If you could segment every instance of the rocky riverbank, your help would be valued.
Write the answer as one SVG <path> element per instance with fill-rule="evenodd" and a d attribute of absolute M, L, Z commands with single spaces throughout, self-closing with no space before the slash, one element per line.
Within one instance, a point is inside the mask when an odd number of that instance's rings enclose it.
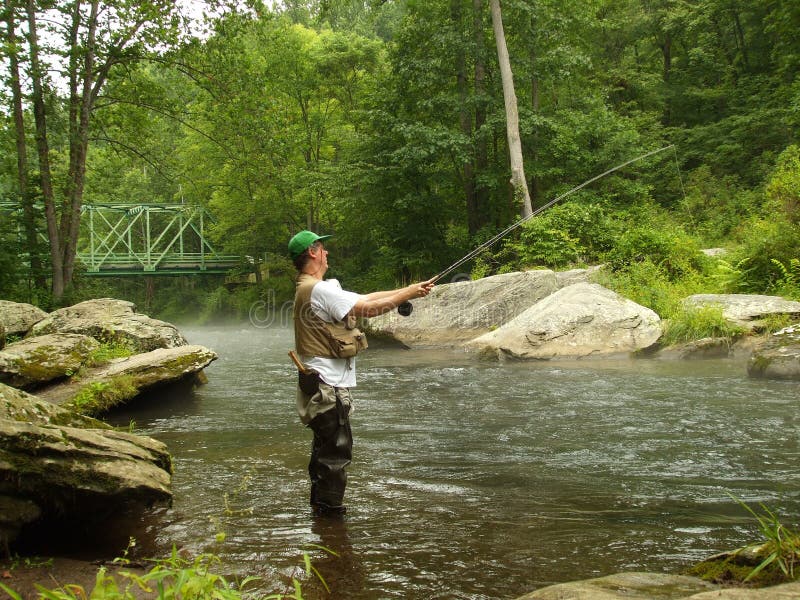
<path fill-rule="evenodd" d="M 0 323 L 5 338 L 0 350 L 0 549 L 8 549 L 31 528 L 50 523 L 76 523 L 89 528 L 112 515 L 171 503 L 172 461 L 167 447 L 157 440 L 113 428 L 94 418 L 120 403 L 132 401 L 148 389 L 181 381 L 193 385 L 203 382 L 202 370 L 218 357 L 210 349 L 189 344 L 174 326 L 138 313 L 132 303 L 112 299 L 91 300 L 47 314 L 29 305 L 0 301 Z"/>
<path fill-rule="evenodd" d="M 592 281 L 593 268 L 559 273 L 547 269 L 504 274 L 473 281 L 461 281 L 437 286 L 424 302 L 417 302 L 411 316 L 404 317 L 392 312 L 369 321 L 368 329 L 372 334 L 391 339 L 410 347 L 427 346 L 457 347 L 499 360 L 541 360 L 565 358 L 612 358 L 616 356 L 692 359 L 744 356 L 749 358 L 748 371 L 751 376 L 800 380 L 800 303 L 773 296 L 735 294 L 723 295 L 702 294 L 688 297 L 683 301 L 687 307 L 719 307 L 724 319 L 743 333 L 738 339 L 709 338 L 675 346 L 663 347 L 660 343 L 666 326 L 657 314 Z M 773 334 L 765 333 L 765 323 L 771 319 L 784 319 L 798 324 Z"/>

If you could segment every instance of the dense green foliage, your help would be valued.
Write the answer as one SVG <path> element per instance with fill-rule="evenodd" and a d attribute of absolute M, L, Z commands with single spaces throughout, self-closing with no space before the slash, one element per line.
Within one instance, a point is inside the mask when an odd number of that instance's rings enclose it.
<path fill-rule="evenodd" d="M 293 269 L 285 254 L 290 234 L 305 227 L 333 234 L 329 274 L 363 292 L 433 275 L 518 218 L 519 208 L 511 195 L 503 100 L 487 5 L 464 0 L 368 2 L 306 0 L 267 7 L 261 2 L 225 7 L 204 35 L 136 46 L 143 59 L 113 70 L 92 111 L 84 202 L 186 202 L 206 205 L 216 217 L 211 240 L 223 251 L 244 256 L 241 278 L 258 275 L 256 284 L 244 285 L 213 278 L 92 279 L 78 274 L 60 303 L 103 294 L 132 298 L 144 309 L 169 319 L 244 318 L 256 302 L 284 300 L 291 295 Z M 534 208 L 624 160 L 672 143 L 674 149 L 616 172 L 555 205 L 466 266 L 475 277 L 522 268 L 564 268 L 604 263 L 604 282 L 673 319 L 683 293 L 736 291 L 800 296 L 800 39 L 797 35 L 800 8 L 796 2 L 697 0 L 681 2 L 506 0 L 502 8 L 520 110 L 520 132 Z M 17 232 L 18 213 L 0 214 L 0 297 L 50 305 L 39 275 L 26 266 L 43 247 L 31 248 Z M 0 123 L 0 200 L 18 196 L 13 120 Z M 52 139 L 51 157 L 56 173 L 67 168 L 66 131 Z M 46 91 L 54 117 L 64 119 L 69 105 L 55 84 Z M 26 121 L 32 180 L 37 172 L 31 121 Z M 699 249 L 723 246 L 727 254 L 711 260 Z M 8 86 L 1 101 L 10 106 Z"/>

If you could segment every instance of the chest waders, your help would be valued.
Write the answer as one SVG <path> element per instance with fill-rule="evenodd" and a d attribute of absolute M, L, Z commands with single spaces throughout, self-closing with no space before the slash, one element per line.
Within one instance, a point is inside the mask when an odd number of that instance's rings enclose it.
<path fill-rule="evenodd" d="M 336 401 L 335 407 L 315 416 L 307 426 L 312 429 L 314 435 L 308 471 L 311 482 L 310 503 L 318 515 L 341 515 L 345 513 L 343 502 L 347 479 L 346 467 L 350 464 L 352 457 L 352 434 L 349 419 L 350 406 L 348 397 L 346 405 L 343 401 L 342 394 L 347 392 L 346 388 L 335 388 L 321 382 L 319 391 L 334 394 Z"/>

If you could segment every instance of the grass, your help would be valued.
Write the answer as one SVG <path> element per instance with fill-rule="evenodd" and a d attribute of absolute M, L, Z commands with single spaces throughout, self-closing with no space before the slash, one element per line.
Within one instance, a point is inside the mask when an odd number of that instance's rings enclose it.
<path fill-rule="evenodd" d="M 733 498 L 754 517 L 763 540 L 743 547 L 733 552 L 724 554 L 699 563 L 689 570 L 689 574 L 715 583 L 759 587 L 764 587 L 794 581 L 800 576 L 800 532 L 783 525 L 776 514 L 760 503 L 761 512 L 757 512 L 740 500 Z"/>
<path fill-rule="evenodd" d="M 671 317 L 667 319 L 661 343 L 665 345 L 671 345 L 690 342 L 706 338 L 722 338 L 730 343 L 745 333 L 745 329 L 731 323 L 724 317 L 722 307 L 708 305 L 693 307 L 685 306 L 675 309 Z"/>
<path fill-rule="evenodd" d="M 159 600 L 242 600 L 246 598 L 262 600 L 303 600 L 302 583 L 295 571 L 287 591 L 260 595 L 249 589 L 261 578 L 249 576 L 241 580 L 231 580 L 213 570 L 221 563 L 219 557 L 213 554 L 203 554 L 193 559 L 185 558 L 173 547 L 171 555 L 164 559 L 155 560 L 153 568 L 142 574 L 125 569 L 131 562 L 124 557 L 114 561 L 122 568 L 112 575 L 104 566 L 99 568 L 93 587 L 90 591 L 79 585 L 65 584 L 52 589 L 36 584 L 40 600 L 135 600 L 139 591 Z M 313 576 L 318 578 L 328 592 L 329 588 L 312 564 L 308 554 L 303 553 L 304 574 L 306 578 Z M 23 600 L 21 595 L 11 588 L 0 582 L 0 588 L 13 600 Z M 128 551 L 136 543 L 132 539 Z"/>
<path fill-rule="evenodd" d="M 102 366 L 115 359 L 129 357 L 135 353 L 127 343 L 121 342 L 108 342 L 100 345 L 97 349 L 90 353 L 85 362 L 85 366 L 92 367 Z"/>
<path fill-rule="evenodd" d="M 64 407 L 80 414 L 90 415 L 100 415 L 121 402 L 135 396 L 139 391 L 132 376 L 128 375 L 118 375 L 106 381 L 95 381 L 84 386 Z"/>

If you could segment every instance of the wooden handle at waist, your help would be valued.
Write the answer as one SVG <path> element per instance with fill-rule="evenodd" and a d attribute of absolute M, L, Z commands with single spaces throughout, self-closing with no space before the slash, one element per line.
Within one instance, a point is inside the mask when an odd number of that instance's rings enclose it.
<path fill-rule="evenodd" d="M 294 350 L 289 350 L 288 354 L 299 371 L 305 374 L 309 374 L 309 369 L 301 362 L 298 356 Z"/>

